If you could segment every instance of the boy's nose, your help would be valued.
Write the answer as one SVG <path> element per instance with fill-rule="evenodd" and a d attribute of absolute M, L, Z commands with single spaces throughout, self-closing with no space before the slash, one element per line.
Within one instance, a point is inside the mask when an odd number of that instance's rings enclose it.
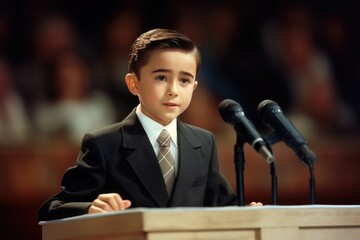
<path fill-rule="evenodd" d="M 168 86 L 168 89 L 167 94 L 171 96 L 177 96 L 178 94 L 178 90 L 177 81 L 175 80 L 173 81 L 171 81 Z"/>

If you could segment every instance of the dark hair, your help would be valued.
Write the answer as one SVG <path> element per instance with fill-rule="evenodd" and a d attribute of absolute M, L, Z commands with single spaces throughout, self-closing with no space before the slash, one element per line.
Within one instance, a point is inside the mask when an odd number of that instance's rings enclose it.
<path fill-rule="evenodd" d="M 161 49 L 178 49 L 187 52 L 194 52 L 194 54 L 197 66 L 197 71 L 199 70 L 201 62 L 201 57 L 199 49 L 196 46 L 190 39 L 183 35 L 173 30 L 167 29 L 154 29 L 140 35 L 134 42 L 130 50 L 128 62 L 128 66 L 129 72 L 135 73 L 139 77 L 140 68 L 144 66 L 147 62 L 150 55 L 153 51 Z"/>

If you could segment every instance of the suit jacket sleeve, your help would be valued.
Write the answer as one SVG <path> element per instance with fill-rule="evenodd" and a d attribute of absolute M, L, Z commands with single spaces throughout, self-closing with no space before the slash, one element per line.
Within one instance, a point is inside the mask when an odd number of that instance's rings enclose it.
<path fill-rule="evenodd" d="M 212 151 L 210 165 L 209 169 L 208 186 L 204 202 L 204 206 L 223 206 L 236 205 L 236 196 L 231 186 L 227 180 L 224 175 L 222 175 L 219 169 L 219 165 L 217 155 L 216 141 L 211 133 L 212 139 Z"/>
<path fill-rule="evenodd" d="M 100 151 L 95 139 L 87 135 L 84 139 L 82 145 L 77 161 L 76 166 L 68 169 L 64 174 L 61 185 L 61 192 L 47 200 L 39 209 L 38 216 L 39 221 L 56 219 L 74 216 L 84 214 L 86 213 L 92 202 L 100 194 L 105 183 L 106 169 L 104 158 Z"/>

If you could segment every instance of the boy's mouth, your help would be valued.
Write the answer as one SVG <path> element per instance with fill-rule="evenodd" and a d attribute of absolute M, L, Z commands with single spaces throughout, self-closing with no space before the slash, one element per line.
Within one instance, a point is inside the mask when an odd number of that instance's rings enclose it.
<path fill-rule="evenodd" d="M 172 103 L 168 102 L 170 103 L 164 103 L 163 105 L 170 107 L 174 107 L 179 105 L 178 104 Z"/>

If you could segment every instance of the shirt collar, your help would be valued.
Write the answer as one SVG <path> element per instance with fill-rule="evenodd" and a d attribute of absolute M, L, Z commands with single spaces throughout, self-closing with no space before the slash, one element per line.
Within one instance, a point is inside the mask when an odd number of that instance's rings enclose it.
<path fill-rule="evenodd" d="M 159 135 L 163 129 L 166 129 L 170 135 L 172 141 L 177 147 L 177 118 L 173 119 L 168 125 L 164 126 L 143 114 L 140 109 L 140 105 L 138 105 L 136 109 L 136 113 L 152 145 L 154 145 Z"/>

